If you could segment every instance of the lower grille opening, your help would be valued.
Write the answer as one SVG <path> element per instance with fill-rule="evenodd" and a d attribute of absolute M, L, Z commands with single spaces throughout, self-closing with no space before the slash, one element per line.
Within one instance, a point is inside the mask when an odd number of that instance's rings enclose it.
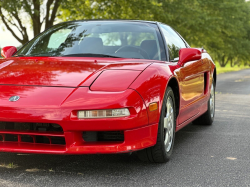
<path fill-rule="evenodd" d="M 26 142 L 33 143 L 33 138 L 31 136 L 27 135 L 21 135 L 21 140 L 22 142 Z"/>
<path fill-rule="evenodd" d="M 66 144 L 65 139 L 66 138 L 60 137 L 51 137 L 51 143 L 54 144 L 61 144 L 65 145 Z"/>
<path fill-rule="evenodd" d="M 40 143 L 51 144 L 49 143 L 54 144 L 60 144 L 64 145 L 66 144 L 65 142 L 65 138 L 61 137 L 55 137 L 51 136 L 53 137 L 39 136 L 34 136 L 34 140 L 32 136 L 26 135 L 21 135 L 21 142 L 25 142 L 32 143 L 35 141 L 35 143 Z"/>
<path fill-rule="evenodd" d="M 17 135 L 7 134 L 5 136 L 5 141 L 18 141 L 18 136 Z"/>
<path fill-rule="evenodd" d="M 4 142 L 5 141 L 19 142 L 32 143 L 54 144 L 66 145 L 62 127 L 60 125 L 51 123 L 29 123 L 9 122 L 0 122 L 0 141 Z"/>
<path fill-rule="evenodd" d="M 122 131 L 86 131 L 88 132 L 83 132 L 83 137 L 84 141 L 89 142 L 123 142 L 124 140 L 124 132 Z"/>
<path fill-rule="evenodd" d="M 50 142 L 49 138 L 48 138 L 44 136 L 36 136 L 36 143 L 41 143 L 50 144 Z"/>
<path fill-rule="evenodd" d="M 11 122 L 0 122 L 0 130 L 14 130 L 27 131 L 25 130 L 34 131 L 50 131 L 63 132 L 63 130 L 61 126 L 57 124 L 49 123 L 29 123 Z"/>

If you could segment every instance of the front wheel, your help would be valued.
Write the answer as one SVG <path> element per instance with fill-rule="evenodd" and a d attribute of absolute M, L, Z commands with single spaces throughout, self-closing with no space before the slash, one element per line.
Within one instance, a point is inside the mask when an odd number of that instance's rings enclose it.
<path fill-rule="evenodd" d="M 137 152 L 138 157 L 143 161 L 147 161 L 159 163 L 163 163 L 168 161 L 169 160 L 173 150 L 175 136 L 176 120 L 175 100 L 173 91 L 172 91 L 171 87 L 168 87 L 165 94 L 162 106 L 160 119 L 158 127 L 158 132 L 156 145 L 152 147 L 141 150 Z"/>
<path fill-rule="evenodd" d="M 211 86 L 210 97 L 208 101 L 208 108 L 206 112 L 198 118 L 192 122 L 194 123 L 192 124 L 203 125 L 212 125 L 213 121 L 214 121 L 215 111 L 215 88 L 214 81 L 213 81 Z"/>

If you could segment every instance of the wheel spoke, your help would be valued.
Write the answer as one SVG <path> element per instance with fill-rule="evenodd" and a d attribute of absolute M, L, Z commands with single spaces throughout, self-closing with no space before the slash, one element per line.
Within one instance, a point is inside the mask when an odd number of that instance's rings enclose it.
<path fill-rule="evenodd" d="M 168 131 L 166 129 L 165 135 L 165 139 L 164 141 L 165 147 L 168 143 Z"/>
<path fill-rule="evenodd" d="M 214 88 L 213 83 L 211 87 L 210 98 L 210 103 L 209 101 L 210 105 L 210 112 L 212 118 L 214 115 L 215 106 L 214 101 L 215 103 L 214 96 Z"/>
<path fill-rule="evenodd" d="M 168 128 L 167 127 L 168 122 L 168 118 L 166 116 L 164 119 L 164 129 Z"/>
<path fill-rule="evenodd" d="M 170 132 L 172 136 L 173 134 L 173 124 L 172 122 Z"/>
<path fill-rule="evenodd" d="M 171 119 L 169 119 L 168 122 L 167 126 L 168 132 L 171 128 Z"/>
<path fill-rule="evenodd" d="M 167 152 L 171 149 L 173 138 L 174 128 L 173 130 L 174 124 L 174 117 L 173 102 L 171 97 L 168 97 L 167 100 L 166 106 L 167 108 L 166 113 L 166 117 L 164 119 L 164 140 L 165 148 Z"/>

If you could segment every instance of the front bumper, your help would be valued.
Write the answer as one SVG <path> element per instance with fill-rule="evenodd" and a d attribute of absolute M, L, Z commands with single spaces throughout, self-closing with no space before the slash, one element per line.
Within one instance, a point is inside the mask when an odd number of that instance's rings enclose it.
<path fill-rule="evenodd" d="M 123 92 L 110 93 L 106 92 L 91 92 L 88 87 L 81 87 L 76 89 L 72 88 L 64 88 L 32 87 L 32 92 L 22 92 L 22 94 L 14 93 L 16 95 L 21 95 L 20 101 L 14 103 L 8 102 L 7 98 L 13 95 L 14 90 L 18 90 L 17 87 L 0 86 L 0 89 L 5 90 L 4 96 L 0 94 L 0 121 L 7 122 L 47 123 L 52 123 L 60 125 L 64 131 L 60 132 L 26 131 L 13 129 L 13 130 L 0 129 L 0 151 L 5 152 L 35 153 L 56 154 L 86 154 L 109 153 L 122 153 L 134 151 L 146 148 L 156 144 L 158 124 L 148 124 L 148 117 L 146 108 L 144 103 L 140 96 L 136 91 L 129 89 Z M 104 119 L 87 119 L 81 120 L 77 119 L 76 114 L 77 110 L 110 109 L 115 108 L 129 108 L 131 115 L 128 117 Z M 124 134 L 124 142 L 100 142 L 88 142 L 83 140 L 83 132 L 90 131 L 122 131 Z M 58 137 L 65 138 L 65 145 L 51 144 L 51 137 Z M 41 136 L 48 138 L 50 143 L 37 143 L 34 137 Z M 22 136 L 31 136 L 34 140 L 32 143 L 22 142 Z M 5 134 L 15 135 L 17 141 L 6 141 Z M 58 96 L 54 93 L 61 93 Z M 46 97 L 43 96 L 46 92 Z"/>
<path fill-rule="evenodd" d="M 138 150 L 146 148 L 152 146 L 156 143 L 158 125 L 156 124 L 147 126 L 131 130 L 124 130 L 125 141 L 121 143 L 109 142 L 84 142 L 82 138 L 82 132 L 64 132 L 65 142 L 66 140 L 66 145 L 59 145 L 41 144 L 35 143 L 13 142 L 0 142 L 0 151 L 3 152 L 33 153 L 52 154 L 97 154 L 120 153 L 124 153 Z"/>

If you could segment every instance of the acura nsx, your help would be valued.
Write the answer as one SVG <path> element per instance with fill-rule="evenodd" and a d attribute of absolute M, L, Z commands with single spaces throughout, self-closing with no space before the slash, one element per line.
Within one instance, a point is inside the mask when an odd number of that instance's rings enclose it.
<path fill-rule="evenodd" d="M 141 160 L 156 162 L 167 162 L 172 154 L 176 132 L 191 122 L 202 125 L 211 125 L 214 119 L 215 106 L 216 68 L 211 56 L 202 48 L 191 48 L 179 33 L 166 24 L 150 21 L 116 20 L 85 20 L 60 23 L 50 28 L 37 36 L 18 50 L 12 46 L 2 48 L 1 54 L 4 58 L 0 60 L 0 151 L 5 152 L 55 154 L 90 154 L 123 153 L 135 152 Z"/>

